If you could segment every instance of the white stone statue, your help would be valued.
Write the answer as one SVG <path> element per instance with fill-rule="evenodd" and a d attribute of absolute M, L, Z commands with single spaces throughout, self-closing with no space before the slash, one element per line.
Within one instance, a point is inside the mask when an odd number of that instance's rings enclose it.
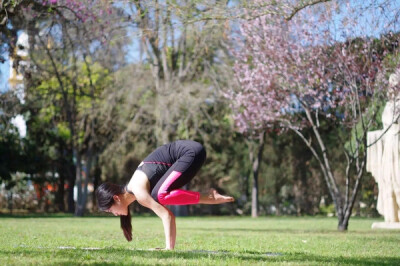
<path fill-rule="evenodd" d="M 385 106 L 382 116 L 383 129 L 375 131 L 368 132 L 367 137 L 367 144 L 371 145 L 367 150 L 367 163 L 366 168 L 373 176 L 378 184 L 379 191 L 377 205 L 377 209 L 380 214 L 384 216 L 385 223 L 374 223 L 371 228 L 396 228 L 400 229 L 400 167 L 399 159 L 400 148 L 399 144 L 400 138 L 400 121 L 399 117 L 400 111 L 400 96 L 397 90 L 400 85 L 400 69 L 390 76 L 389 83 L 390 96 L 388 101 Z"/>

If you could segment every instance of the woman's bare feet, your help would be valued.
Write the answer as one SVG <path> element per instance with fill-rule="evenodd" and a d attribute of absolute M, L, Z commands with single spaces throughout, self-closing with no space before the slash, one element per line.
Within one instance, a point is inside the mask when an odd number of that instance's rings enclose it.
<path fill-rule="evenodd" d="M 234 198 L 229 196 L 225 196 L 220 194 L 214 189 L 210 189 L 208 194 L 206 195 L 204 195 L 204 194 L 200 196 L 200 200 L 199 203 L 202 204 L 220 204 L 234 201 Z"/>

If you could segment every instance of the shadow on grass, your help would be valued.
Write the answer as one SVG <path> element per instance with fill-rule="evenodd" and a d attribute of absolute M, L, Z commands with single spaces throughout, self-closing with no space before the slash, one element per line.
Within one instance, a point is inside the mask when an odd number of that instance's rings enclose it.
<path fill-rule="evenodd" d="M 115 218 L 115 216 L 111 214 L 94 214 L 86 215 L 82 217 L 75 216 L 74 214 L 67 213 L 47 214 L 13 214 L 15 215 L 7 214 L 1 214 L 0 212 L 0 218 L 24 219 L 27 218 L 76 218 Z"/>
<path fill-rule="evenodd" d="M 137 250 L 109 248 L 98 250 L 90 250 L 78 249 L 68 250 L 51 248 L 43 249 L 24 249 L 18 248 L 14 250 L 0 250 L 0 257 L 13 258 L 18 257 L 26 259 L 26 264 L 31 264 L 30 259 L 34 260 L 46 259 L 47 264 L 68 265 L 82 263 L 96 265 L 116 265 L 137 263 L 144 262 L 152 264 L 159 264 L 161 260 L 165 259 L 168 264 L 174 264 L 174 259 L 179 259 L 175 264 L 182 264 L 182 260 L 188 260 L 187 263 L 193 263 L 198 264 L 205 261 L 216 263 L 225 263 L 231 259 L 237 262 L 245 264 L 257 262 L 262 263 L 310 263 L 320 264 L 330 263 L 344 265 L 400 265 L 400 257 L 390 257 L 372 256 L 368 258 L 352 257 L 331 257 L 302 253 L 290 253 L 286 254 L 254 251 L 233 252 L 224 250 L 218 251 L 195 250 L 189 251 L 159 251 Z M 118 258 L 119 261 L 113 262 L 109 262 L 113 258 Z M 50 254 L 52 259 L 48 259 Z"/>
<path fill-rule="evenodd" d="M 85 216 L 80 217 L 73 215 L 75 214 L 67 213 L 37 213 L 17 214 L 10 214 L 0 213 L 0 218 L 11 218 L 15 219 L 24 218 L 119 218 L 110 213 L 100 212 L 101 213 L 87 214 L 83 215 Z M 156 217 L 155 215 L 147 214 L 142 214 L 138 215 L 135 215 L 135 217 L 142 218 L 152 218 Z"/>
<path fill-rule="evenodd" d="M 381 230 L 364 230 L 350 229 L 347 231 L 340 231 L 335 228 L 329 229 L 318 229 L 312 228 L 308 229 L 286 228 L 230 228 L 218 227 L 210 228 L 188 227 L 182 226 L 178 229 L 181 231 L 185 231 L 185 230 L 193 232 L 194 231 L 203 231 L 209 233 L 227 232 L 228 233 L 242 232 L 265 233 L 281 233 L 288 234 L 286 233 L 295 234 L 303 234 L 307 233 L 316 234 L 342 234 L 361 233 L 363 234 L 374 235 L 391 234 L 398 231 L 391 230 L 393 231 L 383 229 Z"/>
<path fill-rule="evenodd" d="M 315 229 L 300 229 L 282 228 L 284 229 L 270 228 L 259 229 L 251 228 L 201 228 L 195 227 L 191 228 L 187 227 L 178 228 L 182 231 L 184 230 L 193 231 L 203 231 L 211 233 L 214 232 L 246 232 L 267 233 L 295 233 L 302 234 L 311 232 L 314 233 L 338 233 L 339 231 L 338 230 L 320 229 L 321 230 Z"/>
<path fill-rule="evenodd" d="M 70 218 L 75 216 L 73 214 L 65 213 L 50 214 L 42 213 L 34 214 L 36 213 L 18 214 L 8 214 L 0 213 L 0 218 L 11 218 L 15 219 L 24 218 Z"/>
<path fill-rule="evenodd" d="M 373 235 L 378 234 L 382 234 L 382 232 L 387 232 L 389 231 L 384 231 L 372 230 L 368 231 L 364 230 L 360 231 L 355 230 L 343 231 L 339 231 L 336 229 L 304 229 L 282 228 L 265 228 L 261 229 L 253 228 L 212 228 L 182 227 L 178 229 L 181 231 L 192 231 L 190 232 L 199 231 L 203 231 L 209 233 L 227 232 L 228 233 L 242 232 L 263 233 L 272 233 L 295 234 L 332 234 L 337 235 L 335 234 L 357 233 L 361 232 L 364 234 Z"/>

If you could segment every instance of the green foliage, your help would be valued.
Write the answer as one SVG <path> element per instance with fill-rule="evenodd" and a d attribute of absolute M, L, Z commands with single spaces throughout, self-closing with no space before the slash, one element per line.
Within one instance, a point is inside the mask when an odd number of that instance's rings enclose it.
<path fill-rule="evenodd" d="M 0 184 L 5 181 L 10 181 L 12 174 L 22 170 L 24 162 L 22 160 L 22 149 L 21 142 L 18 131 L 15 126 L 11 125 L 11 124 L 6 127 L 0 124 Z"/>
<path fill-rule="evenodd" d="M 363 217 L 379 217 L 380 215 L 377 211 L 377 195 L 378 185 L 375 180 L 373 176 L 369 173 L 367 173 L 364 178 L 364 181 L 361 189 L 359 193 L 360 203 L 359 210 L 360 208 L 360 215 Z"/>
<path fill-rule="evenodd" d="M 67 122 L 61 122 L 57 124 L 57 134 L 59 137 L 65 141 L 68 141 L 71 137 L 71 133 L 69 128 Z"/>
<path fill-rule="evenodd" d="M 327 216 L 328 215 L 332 215 L 332 216 L 336 213 L 335 208 L 336 207 L 332 204 L 328 204 L 330 205 L 324 205 L 320 206 L 320 214 L 323 215 Z"/>

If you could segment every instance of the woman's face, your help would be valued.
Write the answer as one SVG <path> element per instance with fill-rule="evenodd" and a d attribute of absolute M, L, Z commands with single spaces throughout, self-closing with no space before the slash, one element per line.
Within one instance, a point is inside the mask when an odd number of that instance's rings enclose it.
<path fill-rule="evenodd" d="M 122 197 L 118 195 L 114 195 L 114 204 L 105 212 L 110 212 L 114 214 L 116 216 L 127 215 L 128 209 L 127 209 L 128 207 L 123 198 L 124 197 Z"/>

